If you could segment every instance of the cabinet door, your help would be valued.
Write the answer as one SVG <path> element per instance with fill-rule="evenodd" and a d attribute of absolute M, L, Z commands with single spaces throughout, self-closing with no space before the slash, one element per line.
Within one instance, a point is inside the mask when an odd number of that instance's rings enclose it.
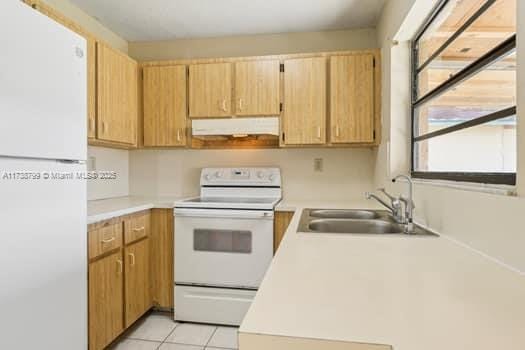
<path fill-rule="evenodd" d="M 125 285 L 125 298 L 126 302 L 125 309 L 125 324 L 127 328 L 130 325 L 146 312 L 152 305 L 150 287 L 149 239 L 145 239 L 126 247 L 124 252 L 125 258 L 125 270 L 126 274 Z"/>
<path fill-rule="evenodd" d="M 88 109 L 87 113 L 88 117 L 88 138 L 96 138 L 96 41 L 91 38 L 87 38 L 87 80 L 88 84 L 87 89 L 88 97 Z"/>
<path fill-rule="evenodd" d="M 190 106 L 189 113 L 191 117 L 223 117 L 232 115 L 231 103 L 232 83 L 232 65 L 229 63 L 218 63 L 216 64 L 198 64 L 189 66 L 189 94 Z"/>
<path fill-rule="evenodd" d="M 330 139 L 332 143 L 367 143 L 374 142 L 374 56 L 370 54 L 365 55 L 333 56 L 330 63 L 331 101 L 330 107 L 331 111 L 330 121 L 331 127 Z"/>
<path fill-rule="evenodd" d="M 276 115 L 280 114 L 279 105 L 280 101 L 280 69 L 278 60 L 269 60 L 267 61 L 253 61 L 239 62 L 235 63 L 235 97 L 236 99 L 235 114 L 244 116 L 249 115 Z"/>
<path fill-rule="evenodd" d="M 97 139 L 112 142 L 116 142 L 133 145 L 136 144 L 138 99 L 137 98 L 138 70 L 137 63 L 125 55 L 104 45 L 97 43 L 97 117 L 98 124 L 97 133 Z"/>
<path fill-rule="evenodd" d="M 187 108 L 186 95 L 186 66 L 181 66 L 157 67 L 147 67 L 143 69 L 144 75 L 143 89 L 144 101 L 144 146 L 182 146 L 186 144 L 186 112 Z"/>
<path fill-rule="evenodd" d="M 274 217 L 274 255 L 277 250 L 292 219 L 295 212 L 286 212 L 276 211 Z"/>
<path fill-rule="evenodd" d="M 283 135 L 284 143 L 290 145 L 325 144 L 326 114 L 326 76 L 327 72 L 326 65 L 326 59 L 321 57 L 298 59 L 285 60 L 284 86 Z"/>
<path fill-rule="evenodd" d="M 123 319 L 123 307 L 124 303 L 123 296 L 123 264 L 121 251 L 120 251 L 89 264 L 89 350 L 100 350 L 104 348 L 116 338 L 124 330 Z"/>
<path fill-rule="evenodd" d="M 174 281 L 174 246 L 174 222 L 172 209 L 152 209 L 151 216 L 151 231 L 150 239 L 151 269 L 152 299 L 155 305 L 162 308 L 174 308 L 174 295 L 173 291 Z"/>

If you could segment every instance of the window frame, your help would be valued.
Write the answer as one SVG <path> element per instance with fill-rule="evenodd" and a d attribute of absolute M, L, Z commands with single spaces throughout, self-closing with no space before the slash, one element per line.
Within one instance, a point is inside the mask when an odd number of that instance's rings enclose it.
<path fill-rule="evenodd" d="M 433 89 L 418 98 L 418 74 L 424 69 L 475 21 L 489 9 L 497 0 L 488 0 L 433 53 L 420 65 L 418 65 L 418 41 L 449 2 L 451 0 L 440 0 L 416 33 L 411 43 L 411 124 L 411 162 L 411 174 L 413 178 L 438 180 L 506 185 L 516 185 L 516 172 L 452 172 L 416 171 L 416 142 L 426 140 L 497 120 L 516 115 L 516 106 L 500 110 L 474 119 L 421 135 L 415 136 L 416 108 L 420 105 L 448 91 L 457 85 L 473 76 L 491 64 L 504 57 L 516 49 L 516 33 L 468 65 Z"/>

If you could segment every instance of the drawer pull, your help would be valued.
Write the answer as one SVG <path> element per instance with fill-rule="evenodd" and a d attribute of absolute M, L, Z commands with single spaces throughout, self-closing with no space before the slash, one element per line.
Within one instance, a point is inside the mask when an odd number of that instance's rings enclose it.
<path fill-rule="evenodd" d="M 114 236 L 108 239 L 105 239 L 101 240 L 101 242 L 106 244 L 111 242 L 115 241 L 116 237 Z"/>
<path fill-rule="evenodd" d="M 135 255 L 132 253 L 127 254 L 130 256 L 130 265 L 133 266 L 135 265 Z"/>
<path fill-rule="evenodd" d="M 224 100 L 219 100 L 219 107 L 220 111 L 225 112 L 227 112 L 227 108 L 226 103 L 227 103 L 226 99 L 222 99 Z"/>
<path fill-rule="evenodd" d="M 143 226 L 139 228 L 134 228 L 133 231 L 136 232 L 140 232 L 145 230 L 145 227 Z"/>
<path fill-rule="evenodd" d="M 120 270 L 118 270 L 121 275 L 123 272 L 123 263 L 121 259 L 118 259 L 117 262 L 119 269 Z"/>

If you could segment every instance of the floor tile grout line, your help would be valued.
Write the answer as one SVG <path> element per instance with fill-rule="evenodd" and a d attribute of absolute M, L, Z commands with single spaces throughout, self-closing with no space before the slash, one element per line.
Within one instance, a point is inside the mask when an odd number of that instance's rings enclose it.
<path fill-rule="evenodd" d="M 218 328 L 216 325 L 215 328 L 213 332 L 208 340 L 206 344 L 205 344 L 203 349 L 207 349 L 206 348 L 215 334 L 217 332 Z"/>
<path fill-rule="evenodd" d="M 138 338 L 134 338 L 126 337 L 128 338 L 123 338 L 122 341 L 127 340 L 139 341 L 150 342 L 157 343 L 161 343 L 163 342 L 158 340 L 144 339 Z"/>
<path fill-rule="evenodd" d="M 181 323 L 179 323 L 175 321 L 174 322 L 175 324 L 173 328 L 164 339 L 164 340 L 161 341 L 161 345 L 159 345 L 159 348 L 162 344 L 166 343 L 166 341 L 179 325 Z"/>

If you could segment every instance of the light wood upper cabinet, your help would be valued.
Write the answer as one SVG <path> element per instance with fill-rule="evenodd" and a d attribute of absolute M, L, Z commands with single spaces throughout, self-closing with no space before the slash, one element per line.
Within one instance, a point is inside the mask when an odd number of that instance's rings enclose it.
<path fill-rule="evenodd" d="M 375 89 L 374 78 L 374 56 L 371 54 L 361 54 L 359 55 L 337 56 L 332 56 L 330 60 L 330 122 L 331 126 L 330 141 L 333 143 L 369 143 L 374 142 L 374 119 L 375 113 L 374 108 L 375 102 L 374 93 Z"/>
<path fill-rule="evenodd" d="M 122 259 L 122 254 L 120 250 L 115 253 L 89 264 L 89 350 L 102 350 L 124 330 L 123 319 L 123 309 L 124 305 L 123 294 L 123 281 L 124 265 Z"/>
<path fill-rule="evenodd" d="M 182 146 L 186 145 L 186 112 L 187 108 L 186 89 L 186 67 L 182 65 L 177 66 L 155 67 L 145 67 L 143 71 L 144 125 L 144 146 Z"/>
<path fill-rule="evenodd" d="M 326 111 L 327 107 L 326 100 L 327 59 L 323 57 L 313 57 L 315 58 L 293 59 L 285 60 L 284 85 L 284 104 L 282 125 L 284 145 L 292 145 L 324 144 L 326 140 Z"/>
<path fill-rule="evenodd" d="M 189 66 L 189 113 L 190 117 L 224 117 L 232 115 L 231 101 L 232 97 L 232 63 L 214 63 L 212 64 L 195 64 Z"/>
<path fill-rule="evenodd" d="M 96 41 L 91 38 L 87 38 L 87 80 L 88 84 L 87 89 L 88 96 L 87 97 L 87 104 L 88 108 L 87 112 L 88 120 L 88 138 L 92 139 L 96 137 Z"/>
<path fill-rule="evenodd" d="M 125 312 L 125 326 L 128 327 L 147 311 L 152 305 L 150 285 L 149 238 L 147 238 L 128 246 L 124 249 L 125 263 L 125 271 L 126 275 L 125 282 L 125 299 L 126 303 Z"/>
<path fill-rule="evenodd" d="M 120 52 L 98 42 L 97 45 L 97 138 L 104 141 L 121 143 L 131 145 L 135 145 L 137 140 L 137 127 L 138 105 L 137 87 L 138 81 L 138 67 L 136 62 Z"/>
<path fill-rule="evenodd" d="M 235 63 L 235 114 L 240 116 L 259 115 L 276 115 L 280 114 L 279 103 L 280 105 L 280 65 L 278 60 L 263 60 L 259 61 L 247 61 Z"/>

